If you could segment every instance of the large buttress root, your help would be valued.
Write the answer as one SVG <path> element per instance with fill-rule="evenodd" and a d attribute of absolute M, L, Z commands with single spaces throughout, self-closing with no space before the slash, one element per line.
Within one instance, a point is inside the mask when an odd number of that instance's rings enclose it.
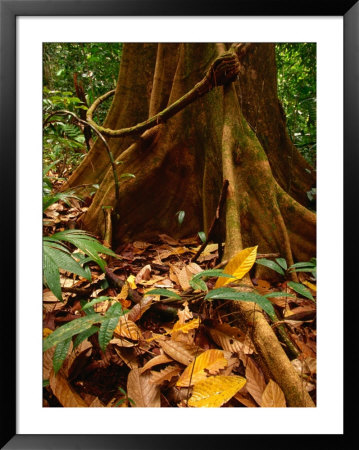
<path fill-rule="evenodd" d="M 226 257 L 230 258 L 243 249 L 240 213 L 243 206 L 247 208 L 246 202 L 242 202 L 242 206 L 240 200 L 244 195 L 249 201 L 251 211 L 256 207 L 260 220 L 256 219 L 257 227 L 264 235 L 268 242 L 273 238 L 287 260 L 291 264 L 293 260 L 290 241 L 277 199 L 276 181 L 269 177 L 270 171 L 268 161 L 260 172 L 264 178 L 254 188 L 254 181 L 249 176 L 251 172 L 256 173 L 257 165 L 263 165 L 264 161 L 260 157 L 261 147 L 241 117 L 233 87 L 229 86 L 224 89 L 224 121 L 222 147 L 223 161 L 223 177 L 228 180 L 233 189 L 228 189 L 226 209 Z M 286 398 L 288 406 L 295 407 L 311 407 L 315 406 L 298 375 L 295 371 L 272 329 L 260 310 L 255 304 L 247 302 L 234 302 L 234 310 L 238 312 L 243 326 L 252 330 L 251 335 L 262 365 L 271 378 L 280 386 Z M 265 206 L 273 223 L 263 222 L 263 214 L 259 214 Z M 244 159 L 240 167 L 239 163 L 240 157 L 238 156 L 236 168 L 236 151 L 241 152 Z M 241 145 L 237 144 L 240 136 L 242 140 Z M 242 217 L 246 217 L 246 212 L 242 210 Z M 275 225 L 274 230 L 267 225 Z M 248 276 L 246 282 L 252 284 Z M 249 149 L 252 157 L 247 154 Z M 237 108 L 237 114 L 233 113 Z M 258 242 L 261 242 L 258 235 Z M 264 182 L 265 186 L 260 185 Z"/>

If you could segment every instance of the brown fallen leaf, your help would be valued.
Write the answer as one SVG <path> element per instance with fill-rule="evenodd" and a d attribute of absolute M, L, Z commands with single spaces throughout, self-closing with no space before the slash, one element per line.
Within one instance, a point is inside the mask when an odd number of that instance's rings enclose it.
<path fill-rule="evenodd" d="M 239 352 L 241 351 L 246 354 L 252 354 L 254 350 L 254 346 L 249 337 L 243 333 L 237 328 L 224 323 L 225 324 L 219 324 L 214 328 L 207 328 L 214 342 L 224 350 L 232 352 Z"/>
<path fill-rule="evenodd" d="M 137 341 L 142 337 L 140 329 L 139 329 L 135 323 L 130 320 L 125 316 L 121 316 L 115 329 L 114 332 L 115 337 L 122 337 Z"/>
<path fill-rule="evenodd" d="M 156 356 L 150 360 L 140 369 L 140 373 L 142 374 L 143 373 L 147 370 L 157 365 L 158 365 L 173 361 L 172 358 L 171 358 L 164 354 L 163 354 Z"/>
<path fill-rule="evenodd" d="M 234 397 L 234 398 L 247 407 L 257 407 L 257 405 L 250 395 L 246 392 L 243 392 L 242 394 L 242 389 L 241 391 L 237 393 Z"/>
<path fill-rule="evenodd" d="M 116 353 L 119 357 L 130 369 L 134 369 L 139 367 L 139 362 L 138 362 L 136 349 L 132 348 L 121 347 L 117 347 L 115 344 L 114 349 Z"/>
<path fill-rule="evenodd" d="M 132 369 L 128 375 L 127 386 L 127 394 L 130 399 L 135 403 L 130 406 L 139 407 L 160 407 L 160 391 L 158 387 L 151 382 L 152 377 L 150 373 L 146 373 L 140 374 L 139 369 Z"/>
<path fill-rule="evenodd" d="M 175 360 L 187 366 L 193 361 L 195 357 L 200 355 L 204 351 L 196 346 L 183 343 L 184 342 L 179 342 L 171 340 L 167 340 L 159 339 L 158 342 L 160 346 L 161 346 L 165 353 Z"/>
<path fill-rule="evenodd" d="M 136 276 L 135 281 L 136 284 L 143 282 L 141 281 L 146 281 L 150 280 L 151 276 L 151 266 L 148 264 L 147 264 L 140 270 Z"/>
<path fill-rule="evenodd" d="M 151 371 L 151 377 L 152 375 L 151 382 L 154 384 L 158 386 L 163 384 L 166 381 L 171 381 L 171 379 L 179 374 L 182 370 L 182 368 L 178 365 L 170 365 L 158 372 L 156 371 Z"/>
<path fill-rule="evenodd" d="M 52 369 L 50 376 L 50 386 L 54 395 L 63 407 L 86 407 L 88 406 L 84 399 L 72 388 L 66 377 L 61 368 L 56 376 Z"/>
<path fill-rule="evenodd" d="M 286 407 L 286 403 L 284 394 L 278 384 L 271 380 L 270 380 L 265 389 L 262 395 L 261 403 L 261 407 Z"/>
<path fill-rule="evenodd" d="M 246 367 L 246 373 L 245 371 L 247 382 L 246 386 L 248 391 L 257 403 L 257 404 L 261 406 L 262 398 L 263 393 L 266 387 L 265 379 L 262 373 L 255 363 L 253 362 L 251 358 L 247 357 L 242 359 L 242 360 Z"/>

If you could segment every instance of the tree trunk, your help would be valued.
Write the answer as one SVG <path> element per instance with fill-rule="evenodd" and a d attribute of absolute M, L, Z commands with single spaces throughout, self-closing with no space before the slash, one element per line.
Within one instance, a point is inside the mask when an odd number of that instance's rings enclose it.
<path fill-rule="evenodd" d="M 225 70 L 221 73 L 220 59 L 228 50 L 224 44 L 186 44 L 125 44 L 117 88 L 103 128 L 121 129 L 135 125 L 157 114 L 189 92 L 185 107 L 172 116 L 162 114 L 140 135 L 131 133 L 121 137 L 109 137 L 108 141 L 117 163 L 118 175 L 131 172 L 136 177 L 120 181 L 119 217 L 112 231 L 114 244 L 135 239 L 152 239 L 162 232 L 178 238 L 191 235 L 203 230 L 207 232 L 214 217 L 224 178 L 229 181 L 226 202 L 226 211 L 221 226 L 217 228 L 215 240 L 226 243 L 226 253 L 228 258 L 244 247 L 257 245 L 260 253 L 279 253 L 290 265 L 296 260 L 307 260 L 315 255 L 316 225 L 315 214 L 305 208 L 307 191 L 314 185 L 314 174 L 289 139 L 285 124 L 285 118 L 277 97 L 276 72 L 273 44 L 252 44 L 248 47 L 232 46 L 241 64 L 233 66 L 233 59 L 229 59 L 229 70 L 235 70 L 236 80 Z M 105 225 L 103 206 L 116 206 L 113 174 L 103 145 L 99 138 L 84 161 L 69 180 L 68 186 L 100 183 L 100 187 L 82 221 L 83 227 L 98 235 L 104 235 Z M 272 342 L 274 334 L 265 320 L 255 320 L 254 324 L 257 347 L 274 378 L 284 390 L 288 401 L 294 406 L 314 406 L 308 395 L 300 390 L 301 384 L 279 344 L 273 353 L 280 354 L 279 360 L 272 362 L 273 352 L 264 352 L 263 344 L 268 336 Z M 185 211 L 184 223 L 179 227 L 176 213 L 181 210 Z M 239 307 L 243 318 L 249 315 L 247 304 Z"/>

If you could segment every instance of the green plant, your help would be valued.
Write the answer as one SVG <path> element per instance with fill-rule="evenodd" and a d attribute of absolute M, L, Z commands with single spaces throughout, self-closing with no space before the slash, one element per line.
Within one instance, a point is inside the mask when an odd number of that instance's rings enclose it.
<path fill-rule="evenodd" d="M 304 262 L 299 262 L 292 265 L 288 268 L 286 260 L 283 258 L 276 258 L 274 261 L 264 258 L 260 259 L 256 259 L 256 263 L 264 266 L 269 268 L 286 277 L 292 272 L 307 272 L 311 273 L 312 277 L 316 280 L 316 258 L 312 258 L 310 261 Z M 287 281 L 288 286 L 301 295 L 306 297 L 314 301 L 314 299 L 309 289 L 301 283 L 299 283 L 292 281 Z"/>
<path fill-rule="evenodd" d="M 43 238 L 43 274 L 45 283 L 60 301 L 62 297 L 59 268 L 91 280 L 91 273 L 84 268 L 84 265 L 90 261 L 97 263 L 104 272 L 106 263 L 100 256 L 99 253 L 115 256 L 114 252 L 101 244 L 97 239 L 82 230 L 65 230 Z M 75 252 L 71 252 L 64 243 L 71 244 L 84 253 L 88 258 L 81 257 Z"/>
<path fill-rule="evenodd" d="M 111 339 L 119 319 L 126 311 L 123 310 L 121 304 L 116 302 L 112 304 L 105 314 L 103 315 L 91 311 L 86 315 L 70 322 L 59 327 L 47 337 L 43 340 L 43 352 L 55 346 L 53 361 L 53 367 L 56 374 L 59 371 L 69 351 L 71 343 L 75 335 L 76 337 L 73 343 L 73 349 L 80 345 L 82 341 L 94 334 L 98 332 L 98 340 L 101 348 L 104 352 L 108 344 Z M 101 297 L 101 302 L 110 298 L 107 297 Z M 100 324 L 100 327 L 93 325 Z M 100 299 L 95 299 L 99 301 Z"/>

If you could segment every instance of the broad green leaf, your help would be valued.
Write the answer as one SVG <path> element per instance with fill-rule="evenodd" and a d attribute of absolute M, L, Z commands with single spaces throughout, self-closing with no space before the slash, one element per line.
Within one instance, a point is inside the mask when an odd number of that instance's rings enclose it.
<path fill-rule="evenodd" d="M 106 263 L 99 255 L 99 253 L 102 253 L 113 256 L 117 256 L 113 251 L 102 245 L 99 241 L 82 230 L 64 230 L 66 231 L 58 232 L 51 236 L 52 240 L 57 240 L 69 242 L 81 250 L 86 254 L 91 257 L 93 261 L 97 263 L 104 272 Z"/>
<path fill-rule="evenodd" d="M 111 298 L 106 296 L 103 296 L 96 298 L 85 304 L 82 308 L 84 310 L 88 309 L 89 308 L 98 303 L 103 302 L 110 299 Z"/>
<path fill-rule="evenodd" d="M 262 265 L 271 269 L 282 275 L 286 275 L 285 274 L 282 268 L 276 262 L 269 260 L 265 258 L 261 258 L 263 259 L 257 259 L 256 263 Z"/>
<path fill-rule="evenodd" d="M 91 326 L 91 327 L 81 333 L 78 334 L 75 339 L 73 345 L 73 349 L 75 349 L 85 340 L 91 336 L 99 331 L 99 327 L 95 326 Z"/>
<path fill-rule="evenodd" d="M 272 303 L 266 298 L 257 293 L 253 292 L 239 292 L 231 288 L 220 288 L 210 291 L 205 297 L 205 299 L 222 299 L 240 301 L 246 301 L 253 302 L 257 304 L 270 316 L 273 321 L 276 316 Z"/>
<path fill-rule="evenodd" d="M 87 316 L 76 319 L 66 324 L 61 326 L 51 333 L 48 337 L 44 339 L 43 344 L 43 352 L 63 341 L 71 337 L 84 331 L 89 328 L 95 323 L 100 323 L 106 318 L 98 314 L 93 314 Z"/>
<path fill-rule="evenodd" d="M 124 314 L 121 303 L 114 303 L 109 309 L 105 315 L 105 319 L 102 323 L 99 331 L 98 338 L 99 344 L 102 350 L 105 351 L 107 346 L 113 335 L 113 333 L 119 321 L 120 316 Z"/>
<path fill-rule="evenodd" d="M 232 280 L 239 279 L 243 278 L 249 271 L 252 267 L 256 259 L 257 251 L 258 246 L 253 246 L 245 249 L 241 251 L 232 258 L 228 263 L 224 269 L 224 273 L 232 275 Z M 224 275 L 221 275 L 218 279 L 215 285 L 215 288 L 218 288 L 230 282 L 231 278 L 224 280 Z"/>
<path fill-rule="evenodd" d="M 208 291 L 208 289 L 206 283 L 200 278 L 196 278 L 194 277 L 188 281 L 191 287 L 195 290 Z"/>
<path fill-rule="evenodd" d="M 55 350 L 53 357 L 53 367 L 55 374 L 59 371 L 63 363 L 67 356 L 70 346 L 72 338 L 71 337 L 67 339 L 58 343 Z"/>
<path fill-rule="evenodd" d="M 74 258 L 63 251 L 53 247 L 51 243 L 44 242 L 44 255 L 53 260 L 57 267 L 62 269 L 76 274 L 85 278 L 91 282 L 91 275 L 90 278 L 88 274 Z"/>
<path fill-rule="evenodd" d="M 62 294 L 60 280 L 60 276 L 57 264 L 44 252 L 43 257 L 43 267 L 44 281 L 57 298 L 62 301 Z"/>
<path fill-rule="evenodd" d="M 291 281 L 287 283 L 292 289 L 301 295 L 314 301 L 314 299 L 309 289 L 302 284 Z"/>
<path fill-rule="evenodd" d="M 287 263 L 285 259 L 283 258 L 276 258 L 276 262 L 285 270 L 287 270 Z"/>
<path fill-rule="evenodd" d="M 173 292 L 166 289 L 158 288 L 159 289 L 154 289 L 148 292 L 146 292 L 146 295 L 158 295 L 173 298 L 179 299 L 180 301 L 181 297 L 178 294 Z"/>

